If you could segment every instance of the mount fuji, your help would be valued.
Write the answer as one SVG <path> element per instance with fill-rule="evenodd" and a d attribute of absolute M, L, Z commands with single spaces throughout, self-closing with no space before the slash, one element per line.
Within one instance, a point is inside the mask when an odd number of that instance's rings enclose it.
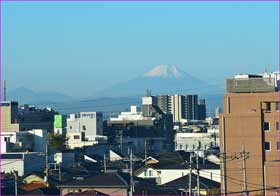
<path fill-rule="evenodd" d="M 159 65 L 148 71 L 142 75 L 136 78 L 129 80 L 126 82 L 116 84 L 109 88 L 97 92 L 95 97 L 105 97 L 136 96 L 143 95 L 147 89 L 151 90 L 153 94 L 175 94 L 173 93 L 184 94 L 194 93 L 199 94 L 205 94 L 205 90 L 209 89 L 209 85 L 208 83 L 197 78 L 183 71 L 177 67 L 173 65 L 174 66 L 166 65 Z"/>

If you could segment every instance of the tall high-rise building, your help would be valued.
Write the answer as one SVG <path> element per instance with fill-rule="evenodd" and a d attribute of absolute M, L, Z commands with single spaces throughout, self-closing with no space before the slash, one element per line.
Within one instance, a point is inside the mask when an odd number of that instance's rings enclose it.
<path fill-rule="evenodd" d="M 174 122 L 178 122 L 182 120 L 183 119 L 185 119 L 186 110 L 185 105 L 186 101 L 185 103 L 185 97 L 181 95 L 179 95 L 175 94 L 177 95 L 172 95 L 171 98 L 171 112 L 173 116 L 173 120 Z"/>
<path fill-rule="evenodd" d="M 161 95 L 157 96 L 157 103 L 158 107 L 163 111 L 161 112 L 167 113 L 171 113 L 171 96 L 167 95 Z"/>
<path fill-rule="evenodd" d="M 279 135 L 280 131 L 279 116 L 279 94 L 277 91 L 277 83 L 274 77 L 267 77 L 259 75 L 239 75 L 234 78 L 227 80 L 227 92 L 224 97 L 223 102 L 223 112 L 220 116 L 220 130 L 221 158 L 222 163 L 221 168 L 222 179 L 221 192 L 233 193 L 242 192 L 250 192 L 250 195 L 278 195 L 276 187 L 279 187 L 280 182 L 279 173 L 279 161 L 280 140 Z"/>
<path fill-rule="evenodd" d="M 174 122 L 178 122 L 182 120 L 183 119 L 193 120 L 197 120 L 199 119 L 198 114 L 198 96 L 196 95 L 180 95 L 176 94 L 174 95 L 162 95 L 156 96 L 157 100 L 156 102 L 158 107 L 165 113 L 171 113 L 173 116 L 173 120 Z"/>
<path fill-rule="evenodd" d="M 198 95 L 186 95 L 185 98 L 185 118 L 189 120 L 198 120 L 197 111 L 198 113 Z"/>
<path fill-rule="evenodd" d="M 197 115 L 197 119 L 200 120 L 205 120 L 206 118 L 206 106 L 205 99 L 200 99 L 199 102 L 198 107 L 197 111 L 198 109 Z"/>

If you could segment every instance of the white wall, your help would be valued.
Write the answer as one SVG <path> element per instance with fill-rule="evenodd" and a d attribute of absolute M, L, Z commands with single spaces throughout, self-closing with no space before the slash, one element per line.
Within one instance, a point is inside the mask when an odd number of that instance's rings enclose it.
<path fill-rule="evenodd" d="M 1 134 L 1 153 L 4 153 L 9 152 L 9 143 L 12 145 L 12 144 L 20 146 L 23 148 L 22 150 L 27 147 L 32 149 L 33 152 L 45 152 L 46 145 L 47 141 L 47 132 L 46 130 L 38 129 L 32 129 L 34 130 L 15 132 L 6 132 Z M 9 142 L 6 142 L 5 143 L 5 139 L 9 138 Z"/>
<path fill-rule="evenodd" d="M 82 117 L 78 118 L 68 118 L 67 121 L 67 132 L 85 132 L 85 137 L 97 135 L 103 135 L 103 120 L 102 113 L 96 112 L 81 112 L 80 115 Z"/>
<path fill-rule="evenodd" d="M 23 160 L 15 159 L 17 160 L 13 159 L 5 160 L 7 159 L 2 159 L 1 162 L 1 172 L 8 173 L 12 173 L 14 170 L 17 171 L 19 176 L 25 175 L 24 174 L 24 162 Z"/>
<path fill-rule="evenodd" d="M 179 178 L 188 174 L 189 174 L 189 169 L 167 169 L 153 170 L 152 168 L 148 168 L 147 170 L 147 174 L 149 174 L 149 171 L 152 171 L 153 176 L 147 175 L 145 177 L 145 171 L 138 175 L 136 176 L 143 178 L 160 178 L 156 181 L 160 184 L 164 184 Z M 210 179 L 215 180 L 213 181 L 220 182 L 221 180 L 220 175 L 220 171 L 219 169 L 217 170 L 200 170 L 200 176 Z M 196 174 L 196 170 L 191 170 L 193 171 L 191 172 Z M 212 176 L 211 178 L 211 174 L 212 172 Z"/>
<path fill-rule="evenodd" d="M 198 144 L 199 142 L 200 146 L 199 150 L 204 150 L 213 145 L 215 144 L 215 138 L 209 133 L 177 133 L 175 136 L 175 150 L 179 150 L 192 151 L 197 149 Z M 217 142 L 218 138 L 216 140 L 216 144 L 218 144 Z M 206 148 L 205 147 L 206 145 Z"/>
<path fill-rule="evenodd" d="M 28 173 L 33 172 L 39 172 L 44 171 L 45 167 L 45 156 L 44 154 L 34 153 L 19 153 L 24 155 L 23 159 L 2 159 L 1 162 L 1 172 L 9 173 L 15 171 L 13 170 L 17 171 L 19 176 L 22 176 Z M 10 153 L 13 154 L 20 154 L 18 153 Z"/>

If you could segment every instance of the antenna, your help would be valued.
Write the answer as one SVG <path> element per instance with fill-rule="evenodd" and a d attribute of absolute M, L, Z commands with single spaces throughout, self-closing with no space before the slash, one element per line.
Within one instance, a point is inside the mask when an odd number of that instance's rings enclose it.
<path fill-rule="evenodd" d="M 4 101 L 8 101 L 7 100 L 6 94 L 7 96 L 6 91 L 6 80 L 4 80 L 4 98 L 3 96 Z"/>
<path fill-rule="evenodd" d="M 151 89 L 146 89 L 146 96 L 151 96 Z"/>

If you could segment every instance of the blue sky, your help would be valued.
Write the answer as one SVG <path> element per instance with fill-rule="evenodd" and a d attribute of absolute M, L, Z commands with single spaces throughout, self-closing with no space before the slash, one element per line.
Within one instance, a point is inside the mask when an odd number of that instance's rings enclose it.
<path fill-rule="evenodd" d="M 276 2 L 258 2 L 236 3 L 200 2 L 196 3 L 190 2 L 107 2 L 103 3 L 93 2 L 27 2 L 23 3 L 15 2 L 3 2 L 2 17 L 3 78 L 7 79 L 9 90 L 22 86 L 36 90 L 56 90 L 75 97 L 81 97 L 91 95 L 96 91 L 120 82 L 126 81 L 142 74 L 157 65 L 162 64 L 176 65 L 188 73 L 211 83 L 217 83 L 224 84 L 224 79 L 236 73 L 256 73 L 261 72 L 266 68 L 272 71 L 278 69 L 278 39 L 279 11 Z"/>

